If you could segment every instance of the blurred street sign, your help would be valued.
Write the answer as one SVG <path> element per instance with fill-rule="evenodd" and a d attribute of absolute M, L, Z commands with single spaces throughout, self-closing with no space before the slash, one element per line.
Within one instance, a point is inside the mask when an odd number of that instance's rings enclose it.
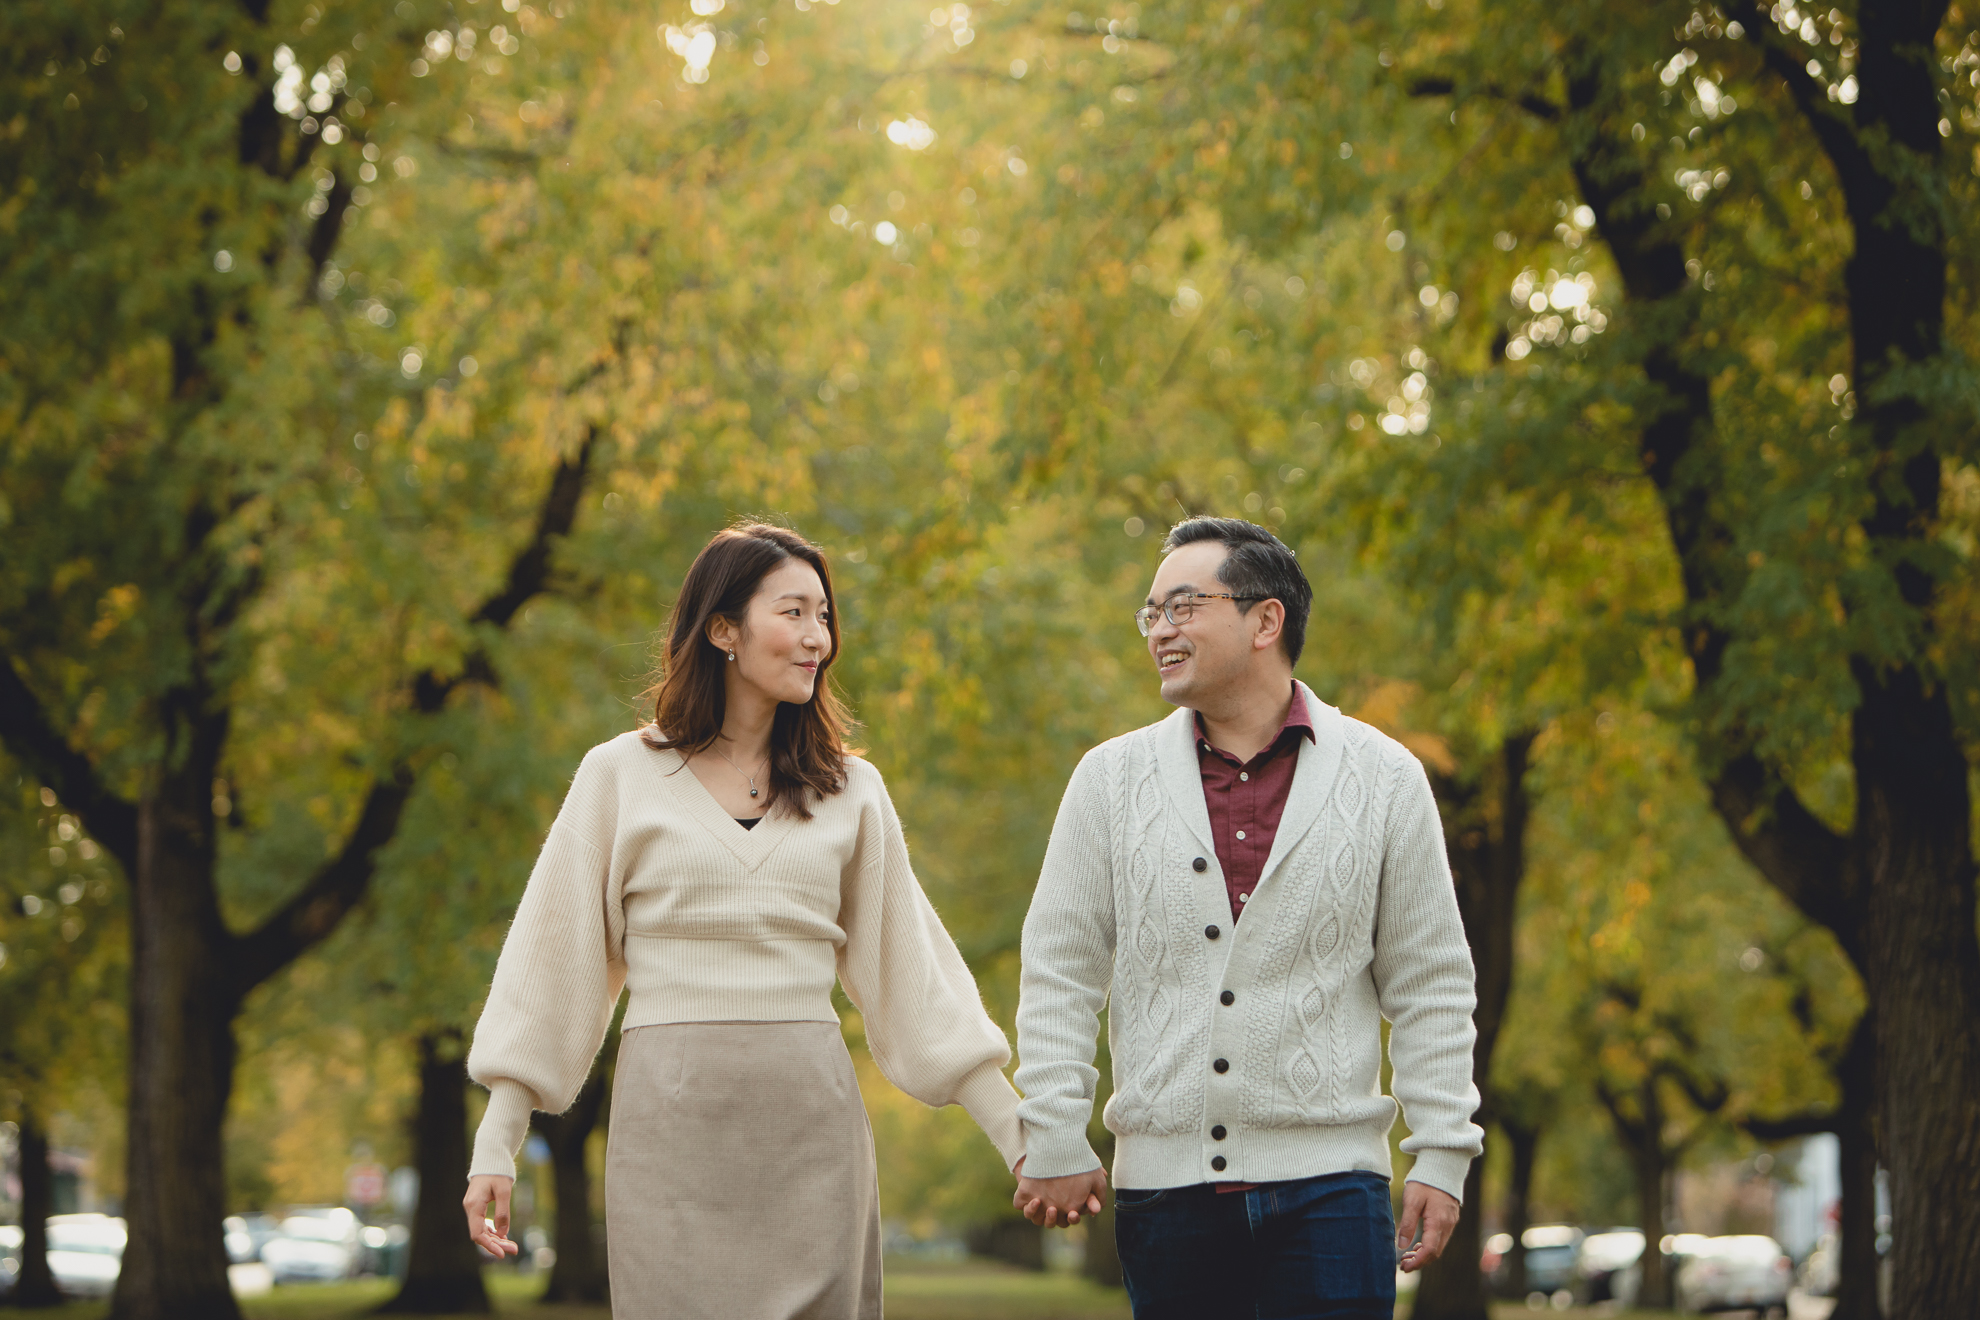
<path fill-rule="evenodd" d="M 365 1208 L 377 1205 L 386 1199 L 386 1170 L 382 1165 L 370 1162 L 352 1164 L 347 1171 L 346 1182 L 346 1200 L 349 1205 Z"/>

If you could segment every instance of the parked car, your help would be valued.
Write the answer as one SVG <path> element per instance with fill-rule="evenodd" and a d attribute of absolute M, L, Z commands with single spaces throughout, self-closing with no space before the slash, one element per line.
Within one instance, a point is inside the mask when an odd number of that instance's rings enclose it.
<path fill-rule="evenodd" d="M 1578 1304 L 1586 1306 L 1608 1301 L 1620 1302 L 1625 1307 L 1634 1305 L 1640 1285 L 1640 1262 L 1644 1244 L 1643 1232 L 1631 1227 L 1590 1233 L 1583 1239 L 1571 1288 Z"/>
<path fill-rule="evenodd" d="M 1538 1293 L 1548 1297 L 1571 1286 L 1575 1265 L 1584 1235 L 1580 1229 L 1565 1225 L 1541 1225 L 1527 1228 L 1520 1237 L 1526 1249 L 1526 1286 L 1522 1296 Z M 1506 1259 L 1512 1247 L 1511 1235 L 1500 1233 L 1488 1239 L 1481 1260 L 1481 1271 L 1486 1274 L 1489 1289 L 1501 1296 L 1510 1295 L 1512 1287 Z"/>
<path fill-rule="evenodd" d="M 67 1214 L 47 1218 L 49 1268 L 58 1288 L 67 1296 L 78 1298 L 107 1298 L 114 1289 L 126 1243 L 126 1229 L 124 1220 L 100 1214 Z"/>
<path fill-rule="evenodd" d="M 1708 1238 L 1688 1245 L 1690 1249 L 1674 1274 L 1674 1296 L 1681 1310 L 1695 1313 L 1739 1309 L 1759 1310 L 1764 1316 L 1785 1315 L 1793 1263 L 1778 1242 L 1765 1235 L 1736 1235 Z"/>
<path fill-rule="evenodd" d="M 352 1212 L 341 1207 L 301 1208 L 280 1221 L 278 1234 L 263 1244 L 259 1255 L 277 1284 L 307 1281 L 338 1281 L 357 1275 L 361 1250 L 360 1223 Z"/>
<path fill-rule="evenodd" d="M 227 1250 L 230 1262 L 236 1264 L 259 1260 L 261 1247 L 279 1234 L 279 1221 L 275 1216 L 260 1212 L 251 1212 L 243 1215 L 228 1216 L 223 1222 Z"/>

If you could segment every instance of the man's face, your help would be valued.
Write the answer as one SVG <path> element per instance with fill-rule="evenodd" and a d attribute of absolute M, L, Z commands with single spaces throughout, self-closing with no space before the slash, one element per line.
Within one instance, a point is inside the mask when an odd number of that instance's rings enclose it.
<path fill-rule="evenodd" d="M 1239 612 L 1240 603 L 1227 599 L 1195 600 L 1193 616 L 1186 624 L 1175 625 L 1158 611 L 1146 640 L 1149 652 L 1157 666 L 1163 699 L 1175 705 L 1195 709 L 1246 681 L 1251 668 L 1256 630 L 1254 619 Z M 1218 572 L 1230 552 L 1218 541 L 1187 544 L 1167 556 L 1157 570 L 1146 604 L 1159 607 L 1174 597 L 1196 593 L 1227 593 L 1231 589 L 1219 580 Z"/>

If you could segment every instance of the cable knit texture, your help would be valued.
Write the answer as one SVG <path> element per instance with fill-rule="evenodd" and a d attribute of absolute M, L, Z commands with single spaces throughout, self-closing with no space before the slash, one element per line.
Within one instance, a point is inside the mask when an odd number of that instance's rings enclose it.
<path fill-rule="evenodd" d="M 1213 1181 L 1269 1182 L 1361 1169 L 1391 1175 L 1388 1135 L 1399 1100 L 1410 1131 L 1401 1148 L 1415 1158 L 1409 1177 L 1461 1198 L 1466 1170 L 1483 1145 L 1471 1072 L 1476 988 L 1436 807 L 1424 769 L 1404 746 L 1321 702 L 1304 686 L 1317 737 L 1303 746 L 1286 808 L 1260 883 L 1235 928 L 1209 825 L 1189 710 L 1094 748 L 1080 763 L 1065 794 L 1024 931 L 1018 1079 L 1029 1177 L 1068 1175 L 1100 1166 L 1085 1134 L 1095 1090 L 1098 1012 L 1107 1005 L 1115 1090 L 1102 1118 L 1117 1138 L 1114 1185 L 1148 1190 Z M 1390 1021 L 1394 1100 L 1380 1091 L 1382 1018 Z"/>
<path fill-rule="evenodd" d="M 932 1107 L 960 1103 L 989 1135 L 1009 1167 L 1023 1154 L 1014 1092 L 1000 1070 L 1010 1060 L 1009 1042 L 984 1009 L 972 975 L 912 873 L 902 829 L 878 771 L 857 757 L 849 762 L 847 788 L 815 804 L 809 822 L 777 811 L 748 831 L 728 816 L 675 752 L 650 748 L 635 730 L 594 748 L 584 759 L 541 853 L 505 942 L 469 1056 L 468 1073 L 491 1092 L 475 1145 L 470 1173 L 512 1176 L 532 1109 L 561 1112 L 571 1104 L 589 1072 L 623 987 L 631 987 L 624 1028 L 686 1021 L 838 1021 L 830 996 L 836 977 L 862 1015 L 872 1056 L 888 1080 Z"/>

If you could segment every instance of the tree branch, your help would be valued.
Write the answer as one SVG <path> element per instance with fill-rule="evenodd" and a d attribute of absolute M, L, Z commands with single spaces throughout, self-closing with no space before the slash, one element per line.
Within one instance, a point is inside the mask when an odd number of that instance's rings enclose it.
<path fill-rule="evenodd" d="M 1831 931 L 1859 972 L 1864 966 L 1863 906 L 1848 863 L 1848 843 L 1809 811 L 1790 788 L 1783 784 L 1750 752 L 1730 760 L 1709 782 L 1714 805 L 1727 824 L 1737 846 L 1768 882 L 1814 922 Z"/>
<path fill-rule="evenodd" d="M 394 836 L 415 784 L 415 771 L 403 759 L 372 783 L 355 827 L 336 856 L 322 866 L 302 889 L 251 933 L 237 938 L 236 986 L 243 995 L 327 936 L 362 899 L 377 868 L 377 854 Z M 575 453 L 560 460 L 551 477 L 533 535 L 514 557 L 505 585 L 472 615 L 470 621 L 505 628 L 527 599 L 548 589 L 555 543 L 572 530 L 599 430 L 594 424 Z M 459 673 L 444 676 L 431 669 L 420 672 L 408 685 L 412 707 L 422 714 L 438 714 L 453 690 L 467 680 L 494 684 L 497 678 L 484 648 L 474 649 Z M 605 369 L 602 364 L 578 381 L 581 386 Z"/>
<path fill-rule="evenodd" d="M 1465 86 L 1462 90 L 1517 106 L 1548 123 L 1558 122 L 1564 115 L 1563 109 L 1537 93 L 1513 93 L 1489 82 Z M 1425 75 L 1410 80 L 1406 86 L 1407 94 L 1416 99 L 1453 95 L 1461 91 L 1458 82 L 1450 76 Z"/>
<path fill-rule="evenodd" d="M 87 832 L 115 856 L 128 874 L 134 869 L 137 853 L 137 811 L 135 805 L 110 791 L 101 780 L 91 760 L 71 747 L 47 716 L 47 712 L 20 675 L 11 657 L 0 653 L 0 741 L 39 780 L 54 791 L 63 805 L 78 814 Z"/>
<path fill-rule="evenodd" d="M 1825 1110 L 1774 1118 L 1750 1116 L 1737 1120 L 1737 1125 L 1750 1136 L 1762 1141 L 1781 1141 L 1822 1133 L 1832 1133 L 1838 1130 L 1842 1116 L 1835 1110 Z"/>
<path fill-rule="evenodd" d="M 1748 0 L 1730 0 L 1721 7 L 1729 18 L 1736 21 L 1760 50 L 1764 64 L 1782 81 L 1797 109 L 1801 112 L 1841 177 L 1846 192 L 1876 170 L 1860 139 L 1846 107 L 1830 101 L 1826 90 L 1805 68 L 1806 49 L 1795 51 L 1769 15 Z"/>

